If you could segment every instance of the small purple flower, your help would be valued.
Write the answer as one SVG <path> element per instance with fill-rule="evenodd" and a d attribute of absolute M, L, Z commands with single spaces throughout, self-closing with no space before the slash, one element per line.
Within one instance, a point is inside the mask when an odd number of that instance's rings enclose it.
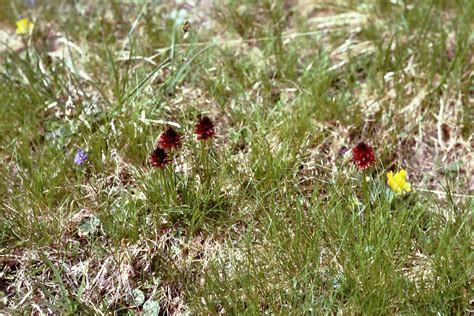
<path fill-rule="evenodd" d="M 78 149 L 74 158 L 74 162 L 76 165 L 80 165 L 84 163 L 84 162 L 88 160 L 88 156 L 87 155 L 82 149 Z"/>

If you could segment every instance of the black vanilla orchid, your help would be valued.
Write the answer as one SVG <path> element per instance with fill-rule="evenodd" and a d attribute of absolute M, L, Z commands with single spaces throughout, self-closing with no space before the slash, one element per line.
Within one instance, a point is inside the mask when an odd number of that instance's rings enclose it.
<path fill-rule="evenodd" d="M 172 127 L 168 127 L 161 135 L 156 146 L 166 149 L 178 148 L 181 147 L 181 135 L 176 132 Z"/>
<path fill-rule="evenodd" d="M 149 160 L 148 160 L 150 165 L 155 168 L 159 168 L 162 169 L 166 167 L 170 162 L 167 152 L 163 148 L 159 147 L 157 147 L 150 155 Z"/>
<path fill-rule="evenodd" d="M 375 157 L 374 152 L 372 147 L 363 142 L 360 142 L 354 147 L 352 151 L 353 155 L 352 161 L 355 163 L 360 170 L 364 170 L 372 166 L 375 161 Z"/>
<path fill-rule="evenodd" d="M 213 138 L 215 134 L 215 129 L 214 124 L 210 118 L 206 116 L 202 116 L 198 118 L 198 122 L 195 126 L 194 132 L 197 136 L 198 141 L 199 140 L 207 140 Z"/>

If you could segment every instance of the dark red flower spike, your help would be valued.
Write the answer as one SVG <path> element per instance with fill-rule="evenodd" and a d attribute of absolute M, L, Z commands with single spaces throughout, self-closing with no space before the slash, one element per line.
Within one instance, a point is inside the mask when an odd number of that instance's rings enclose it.
<path fill-rule="evenodd" d="M 374 152 L 372 147 L 363 142 L 360 142 L 354 147 L 352 151 L 353 155 L 352 161 L 356 164 L 359 169 L 363 170 L 368 168 L 373 165 L 375 161 L 375 157 Z"/>
<path fill-rule="evenodd" d="M 181 135 L 178 134 L 172 127 L 168 127 L 161 135 L 156 146 L 166 149 L 178 148 L 181 147 Z"/>
<path fill-rule="evenodd" d="M 157 147 L 150 155 L 149 160 L 148 160 L 150 165 L 155 168 L 159 168 L 162 169 L 166 167 L 170 162 L 167 152 L 163 148 Z"/>
<path fill-rule="evenodd" d="M 199 140 L 206 140 L 211 138 L 214 137 L 215 133 L 215 129 L 214 124 L 210 118 L 206 116 L 201 116 L 197 119 L 199 120 L 197 124 L 195 126 L 194 132 L 197 136 L 198 141 Z"/>

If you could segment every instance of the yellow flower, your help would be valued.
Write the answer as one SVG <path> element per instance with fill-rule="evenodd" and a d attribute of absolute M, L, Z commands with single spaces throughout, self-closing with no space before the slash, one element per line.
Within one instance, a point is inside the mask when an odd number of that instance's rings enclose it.
<path fill-rule="evenodd" d="M 411 191 L 411 184 L 406 181 L 407 176 L 407 172 L 403 169 L 402 169 L 394 174 L 393 173 L 392 171 L 388 172 L 387 177 L 387 183 L 394 192 L 398 194 Z"/>
<path fill-rule="evenodd" d="M 26 18 L 24 18 L 19 20 L 16 22 L 17 30 L 16 28 L 16 33 L 21 35 L 30 34 L 33 29 L 34 26 L 35 25 Z"/>

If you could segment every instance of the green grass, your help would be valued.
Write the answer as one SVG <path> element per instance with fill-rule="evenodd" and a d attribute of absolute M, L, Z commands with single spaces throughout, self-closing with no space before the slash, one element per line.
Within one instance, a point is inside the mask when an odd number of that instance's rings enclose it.
<path fill-rule="evenodd" d="M 473 312 L 473 193 L 474 185 L 472 103 L 474 1 L 299 1 L 217 1 L 212 5 L 189 6 L 151 1 L 40 1 L 29 7 L 26 1 L 7 0 L 0 3 L 0 311 L 7 313 L 102 314 L 151 312 L 150 305 L 159 304 L 162 314 L 218 314 L 468 314 Z M 147 162 L 157 137 L 171 122 L 183 136 L 183 147 L 173 153 L 173 163 L 164 170 L 151 168 Z M 363 174 L 351 162 L 351 148 L 362 139 L 374 147 L 377 163 Z M 386 171 L 406 168 L 414 191 L 396 196 L 386 184 Z M 198 141 L 192 131 L 198 115 L 209 115 L 217 125 L 217 137 L 206 143 Z M 15 35 L 15 21 L 26 16 L 36 23 L 31 37 Z M 72 162 L 78 148 L 86 150 L 89 160 L 79 167 Z M 187 12 L 191 30 L 184 34 L 182 12 Z"/>

